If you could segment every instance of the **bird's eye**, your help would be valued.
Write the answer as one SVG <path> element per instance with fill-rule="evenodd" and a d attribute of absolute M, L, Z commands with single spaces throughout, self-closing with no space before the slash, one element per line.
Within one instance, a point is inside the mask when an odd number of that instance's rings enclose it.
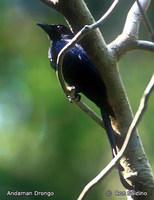
<path fill-rule="evenodd" d="M 61 30 L 63 27 L 60 25 L 58 25 L 57 28 L 59 30 Z"/>

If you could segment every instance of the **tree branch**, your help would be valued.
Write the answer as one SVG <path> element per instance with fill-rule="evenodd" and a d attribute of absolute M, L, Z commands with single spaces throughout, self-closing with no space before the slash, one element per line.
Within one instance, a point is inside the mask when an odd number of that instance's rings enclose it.
<path fill-rule="evenodd" d="M 137 40 L 136 44 L 135 48 L 136 46 L 136 49 L 144 50 L 154 52 L 154 43 L 149 41 Z"/>
<path fill-rule="evenodd" d="M 39 0 L 44 3 L 50 7 L 52 8 L 56 6 L 56 4 L 60 1 L 58 0 Z"/>
<path fill-rule="evenodd" d="M 125 152 L 127 148 L 128 144 L 130 140 L 130 138 L 140 121 L 143 116 L 144 113 L 147 107 L 149 97 L 152 92 L 154 85 L 154 75 L 153 75 L 148 85 L 147 86 L 141 99 L 139 107 L 131 124 L 128 131 L 123 145 L 120 151 L 111 161 L 95 178 L 86 185 L 82 192 L 77 200 L 84 200 L 88 194 L 93 188 L 95 186 L 103 180 L 109 173 L 119 161 L 121 159 Z"/>
<path fill-rule="evenodd" d="M 136 0 L 132 7 L 128 13 L 124 27 L 122 34 L 130 37 L 130 36 L 137 39 L 138 38 L 138 34 L 140 23 L 143 17 L 138 6 Z M 141 5 L 143 10 L 144 10 L 145 13 L 148 8 L 150 4 L 151 0 L 139 0 L 140 4 Z"/>
<path fill-rule="evenodd" d="M 137 3 L 136 0 L 132 7 L 128 13 L 123 30 L 122 34 L 119 36 L 112 42 L 107 46 L 115 50 L 117 57 L 118 60 L 125 54 L 129 51 L 132 50 L 137 49 L 139 48 L 138 44 L 136 47 L 135 45 L 137 44 L 136 42 L 138 38 L 138 34 L 141 21 L 143 17 L 142 13 L 140 12 L 140 8 L 139 8 Z M 141 0 L 139 1 L 141 6 L 145 13 L 148 8 L 150 4 L 151 0 Z"/>
<path fill-rule="evenodd" d="M 139 1 L 140 0 L 136 0 L 139 7 L 141 13 L 143 17 L 143 21 L 144 23 L 146 28 L 147 28 L 149 36 L 154 43 L 154 35 L 152 27 L 148 18 L 146 14 L 145 14 L 143 9 Z"/>
<path fill-rule="evenodd" d="M 122 57 L 125 54 L 130 51 L 135 50 L 144 50 L 152 52 L 154 52 L 154 43 L 149 41 L 139 40 L 135 40 L 130 38 L 128 39 L 124 38 L 126 37 L 121 36 L 119 37 L 114 41 L 108 45 L 107 44 L 108 48 L 114 49 L 116 52 L 117 57 L 117 61 L 119 61 Z"/>

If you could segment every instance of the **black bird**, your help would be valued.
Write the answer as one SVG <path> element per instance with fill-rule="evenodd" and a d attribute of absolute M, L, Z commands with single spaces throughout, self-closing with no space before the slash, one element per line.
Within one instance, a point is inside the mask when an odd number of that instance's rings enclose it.
<path fill-rule="evenodd" d="M 100 109 L 109 141 L 111 146 L 113 156 L 115 156 L 117 153 L 114 135 L 113 130 L 111 125 L 110 116 L 115 118 L 114 112 L 108 102 L 107 95 L 106 87 L 98 71 L 92 62 L 92 61 L 80 44 L 76 44 L 72 49 L 68 51 L 64 57 L 63 64 L 63 73 L 65 81 L 71 86 L 75 86 L 77 94 L 82 93 L 90 100 L 96 104 Z M 52 69 L 53 67 L 56 71 L 56 65 L 57 57 L 60 51 L 75 35 L 66 27 L 62 25 L 58 24 L 46 25 L 48 24 L 35 23 L 39 26 L 46 32 L 51 42 L 48 54 Z M 123 183 L 124 187 L 128 188 L 129 186 L 127 182 Z M 123 182 L 125 182 L 120 171 L 120 176 Z"/>

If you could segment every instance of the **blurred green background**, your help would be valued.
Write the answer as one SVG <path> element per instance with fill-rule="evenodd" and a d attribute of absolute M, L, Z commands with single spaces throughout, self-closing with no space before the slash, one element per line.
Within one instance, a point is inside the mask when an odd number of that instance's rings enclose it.
<path fill-rule="evenodd" d="M 51 68 L 47 56 L 49 42 L 43 31 L 35 25 L 35 22 L 58 23 L 66 24 L 65 20 L 60 14 L 46 6 L 38 0 L 11 0 L 1 0 L 0 3 L 0 103 L 0 200 L 15 199 L 27 200 L 40 199 L 70 200 L 76 199 L 82 189 L 101 169 L 105 167 L 112 157 L 106 135 L 104 130 L 101 128 L 73 104 L 70 104 L 61 89 L 57 80 L 54 72 Z M 135 51 L 126 55 L 119 63 L 120 72 L 134 113 L 137 109 L 139 104 L 140 98 L 153 72 L 154 60 L 154 54 L 149 52 L 141 51 Z M 154 95 L 152 95 L 149 102 L 148 108 L 138 128 L 146 152 L 152 168 L 154 169 L 154 159 L 153 155 L 154 147 L 153 127 L 154 111 Z M 120 34 L 128 11 L 133 0 L 129 1 L 121 1 L 118 8 L 108 20 L 101 28 L 101 30 L 107 42 L 112 41 L 116 36 Z M 96 188 L 92 191 L 88 198 L 90 200 L 98 199 L 96 200 L 106 199 L 105 191 L 109 190 L 113 191 L 117 189 L 123 191 L 125 191 L 120 182 L 117 171 L 113 170 L 111 174 Z M 110 5 L 111 1 L 91 0 L 85 0 L 95 18 L 98 19 Z M 6 195 L 8 190 L 13 191 L 50 191 L 56 194 L 52 197 L 31 196 L 23 197 L 15 197 Z M 154 2 L 152 2 L 147 14 L 154 28 L 153 11 L 154 13 Z M 140 32 L 140 38 L 144 39 L 148 39 L 147 32 L 142 24 Z M 95 110 L 95 106 L 90 104 Z M 124 198 L 117 197 L 119 200 Z M 111 200 L 116 197 L 110 197 Z"/>

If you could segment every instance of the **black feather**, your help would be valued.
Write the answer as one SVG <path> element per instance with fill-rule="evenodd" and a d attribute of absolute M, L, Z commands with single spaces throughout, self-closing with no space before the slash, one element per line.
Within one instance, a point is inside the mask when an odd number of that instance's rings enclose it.
<path fill-rule="evenodd" d="M 83 93 L 87 98 L 93 102 L 99 107 L 104 123 L 107 134 L 111 146 L 113 157 L 117 154 L 116 146 L 115 142 L 114 133 L 111 125 L 110 116 L 115 117 L 114 113 L 111 107 L 108 102 L 107 95 L 106 87 L 98 71 L 92 62 L 92 61 L 80 44 L 76 44 L 75 47 L 68 51 L 64 57 L 63 64 L 63 73 L 65 81 L 71 86 L 75 86 L 76 92 L 79 93 Z M 74 35 L 69 29 L 64 26 L 59 24 L 49 25 L 37 23 L 48 35 L 51 41 L 48 56 L 52 66 L 55 70 L 56 66 L 57 57 L 61 49 L 72 39 Z M 126 188 L 130 189 L 128 184 L 123 178 L 120 171 L 120 177 L 123 183 Z"/>

